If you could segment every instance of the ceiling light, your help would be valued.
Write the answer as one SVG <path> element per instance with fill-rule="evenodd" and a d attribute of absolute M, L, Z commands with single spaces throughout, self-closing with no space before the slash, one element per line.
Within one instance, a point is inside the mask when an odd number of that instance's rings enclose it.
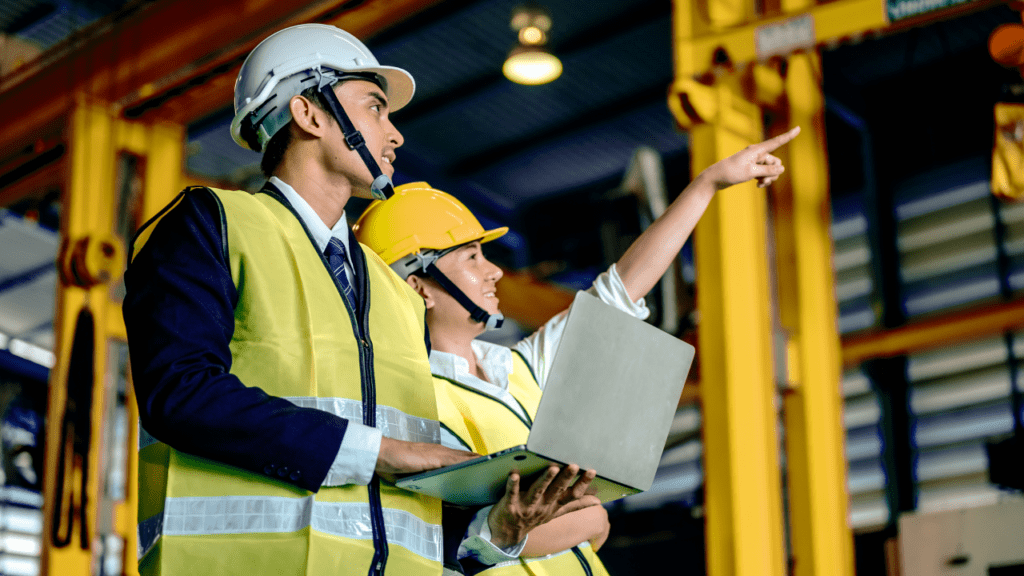
<path fill-rule="evenodd" d="M 526 85 L 538 85 L 550 82 L 561 75 L 563 68 L 559 59 L 545 50 L 520 46 L 514 49 L 503 65 L 503 72 L 505 76 L 514 82 Z"/>
<path fill-rule="evenodd" d="M 517 7 L 512 14 L 511 27 L 518 32 L 519 45 L 512 50 L 503 66 L 503 74 L 514 82 L 527 85 L 536 85 L 548 83 L 559 77 L 563 68 L 560 60 L 543 47 L 547 40 L 547 34 L 552 24 L 551 18 L 544 9 L 532 4 Z"/>
<path fill-rule="evenodd" d="M 535 26 L 529 26 L 522 28 L 519 32 L 519 42 L 526 45 L 538 45 L 543 44 L 546 40 L 546 35 L 544 31 Z"/>

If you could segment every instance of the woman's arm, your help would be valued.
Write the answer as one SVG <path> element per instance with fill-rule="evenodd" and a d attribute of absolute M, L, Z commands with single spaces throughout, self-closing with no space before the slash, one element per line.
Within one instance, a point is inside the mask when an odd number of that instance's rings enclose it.
<path fill-rule="evenodd" d="M 530 531 L 522 557 L 538 557 L 563 551 L 580 544 L 589 541 L 596 551 L 604 542 L 610 528 L 607 512 L 602 506 L 593 506 L 562 515 Z"/>
<path fill-rule="evenodd" d="M 616 263 L 617 270 L 630 297 L 634 301 L 645 296 L 662 276 L 682 248 L 717 191 L 756 178 L 759 187 L 763 188 L 775 181 L 785 171 L 779 159 L 770 153 L 799 135 L 800 128 L 796 127 L 784 134 L 760 143 L 749 146 L 727 158 L 717 162 L 700 173 L 680 194 L 657 220 L 649 226 Z"/>
<path fill-rule="evenodd" d="M 704 170 L 687 186 L 658 219 L 642 233 L 615 265 L 601 275 L 589 291 L 605 302 L 642 319 L 646 318 L 648 311 L 640 302 L 663 275 L 680 251 L 717 191 L 755 178 L 761 188 L 773 183 L 784 170 L 780 160 L 770 153 L 793 139 L 801 130 L 797 127 L 782 135 L 748 147 Z M 549 360 L 560 339 L 565 319 L 564 311 L 551 319 L 540 329 L 515 345 L 514 349 L 521 353 L 534 372 L 541 387 L 545 384 Z"/>

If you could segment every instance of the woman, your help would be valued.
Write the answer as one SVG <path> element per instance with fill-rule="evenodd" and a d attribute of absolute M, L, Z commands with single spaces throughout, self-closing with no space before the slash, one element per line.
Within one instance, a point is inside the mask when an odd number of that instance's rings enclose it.
<path fill-rule="evenodd" d="M 565 313 L 558 314 L 541 328 L 510 349 L 475 339 L 489 327 L 499 326 L 502 319 L 495 292 L 503 272 L 483 256 L 480 244 L 499 238 L 508 228 L 485 231 L 471 212 L 455 198 L 422 182 L 399 186 L 393 199 L 372 203 L 353 228 L 357 239 L 381 256 L 425 301 L 431 348 L 430 359 L 445 445 L 487 454 L 524 443 L 537 408 L 552 356 L 564 329 Z M 761 188 L 774 181 L 784 170 L 779 159 L 770 153 L 799 134 L 799 127 L 786 134 L 747 148 L 703 171 L 607 271 L 601 274 L 588 291 L 606 303 L 644 320 L 649 314 L 643 299 L 670 265 L 718 190 L 755 178 Z M 609 528 L 606 510 L 596 506 L 565 514 L 531 531 L 519 561 L 495 565 L 486 574 L 607 574 L 595 553 L 607 537 Z"/>

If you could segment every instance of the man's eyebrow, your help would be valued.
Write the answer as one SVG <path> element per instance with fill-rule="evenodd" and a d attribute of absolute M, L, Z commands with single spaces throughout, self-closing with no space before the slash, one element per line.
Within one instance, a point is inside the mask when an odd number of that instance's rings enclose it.
<path fill-rule="evenodd" d="M 379 92 L 374 90 L 367 93 L 367 97 L 373 98 L 377 100 L 379 104 L 386 108 L 388 107 L 388 102 L 386 96 Z"/>

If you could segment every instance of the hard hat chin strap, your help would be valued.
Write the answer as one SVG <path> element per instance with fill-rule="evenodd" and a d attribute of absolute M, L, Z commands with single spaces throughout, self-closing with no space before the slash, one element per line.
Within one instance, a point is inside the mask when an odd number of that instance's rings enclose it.
<path fill-rule="evenodd" d="M 501 327 L 503 323 L 504 318 L 502 314 L 491 315 L 476 304 L 438 269 L 432 261 L 425 269 L 426 273 L 430 275 L 435 281 L 469 312 L 471 319 L 477 322 L 484 323 L 487 330 L 493 330 Z"/>
<path fill-rule="evenodd" d="M 436 267 L 436 261 L 457 247 L 453 247 L 445 250 L 418 252 L 403 260 L 404 271 L 398 272 L 404 277 L 418 270 L 425 272 L 432 278 L 462 306 L 469 312 L 472 320 L 485 324 L 486 330 L 493 330 L 501 327 L 505 317 L 501 314 L 491 315 L 475 303 Z"/>
<path fill-rule="evenodd" d="M 360 132 L 353 125 L 329 83 L 322 82 L 318 89 L 330 109 L 330 112 L 338 123 L 346 143 L 350 149 L 357 151 L 366 166 L 369 170 L 374 179 L 371 185 L 372 196 L 376 199 L 385 200 L 391 197 L 394 193 L 393 183 L 387 175 L 383 174 L 376 160 L 367 147 L 364 139 Z"/>

